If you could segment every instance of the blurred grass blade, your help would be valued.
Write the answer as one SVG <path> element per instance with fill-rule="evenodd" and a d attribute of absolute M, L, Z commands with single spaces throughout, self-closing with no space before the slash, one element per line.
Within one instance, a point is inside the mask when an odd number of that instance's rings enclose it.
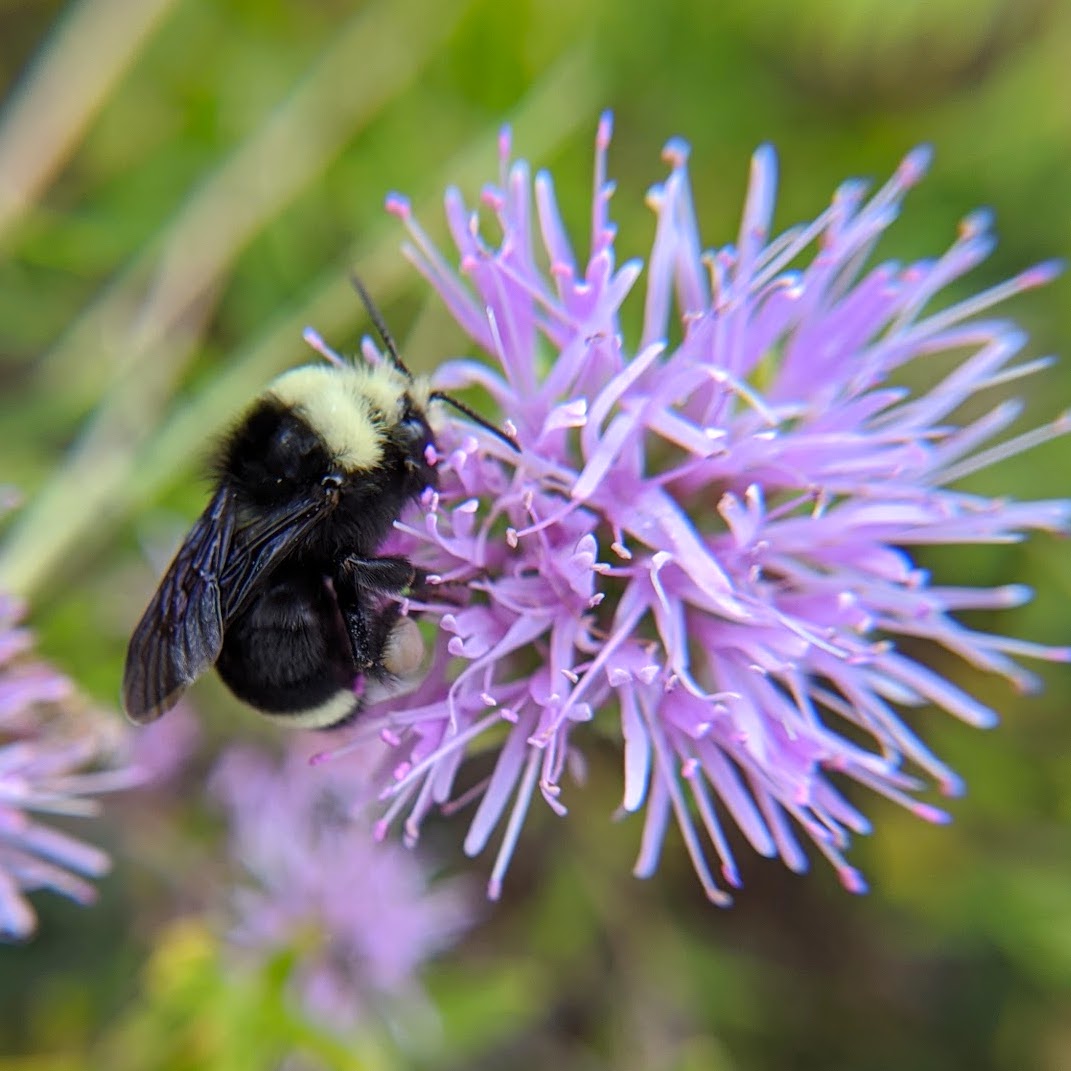
<path fill-rule="evenodd" d="M 156 434 L 146 438 L 166 397 L 160 389 L 162 368 L 173 367 L 195 341 L 188 333 L 149 355 L 143 351 L 141 365 L 117 384 L 94 419 L 78 451 L 20 516 L 0 556 L 0 588 L 27 596 L 76 573 L 81 563 L 137 508 L 177 474 L 202 461 L 205 444 L 271 375 L 302 358 L 301 329 L 310 322 L 331 338 L 353 323 L 357 307 L 347 280 L 347 269 L 357 263 L 366 279 L 374 279 L 377 299 L 386 305 L 412 276 L 398 251 L 402 236 L 396 222 L 386 217 L 340 264 L 333 266 L 181 408 L 173 412 Z M 594 126 L 600 94 L 589 50 L 581 47 L 559 62 L 517 107 L 512 120 L 517 135 L 531 158 L 548 155 L 582 126 Z M 449 184 L 476 187 L 485 176 L 497 142 L 497 128 L 479 137 L 435 176 L 416 211 L 438 215 L 442 188 Z"/>
<path fill-rule="evenodd" d="M 384 1 L 346 22 L 289 98 L 189 197 L 169 223 L 83 315 L 41 363 L 38 386 L 90 405 L 102 388 L 109 391 L 68 459 L 19 517 L 0 562 L 0 573 L 12 591 L 33 589 L 44 571 L 62 560 L 81 532 L 96 522 L 130 467 L 134 454 L 157 421 L 196 346 L 211 296 L 237 254 L 287 202 L 318 177 L 351 137 L 415 77 L 452 25 L 442 7 L 427 0 Z M 439 17 L 424 17 L 433 5 Z"/>
<path fill-rule="evenodd" d="M 465 11 L 467 0 L 382 0 L 341 24 L 320 57 L 288 98 L 186 199 L 169 222 L 78 319 L 38 365 L 37 386 L 46 390 L 60 388 L 75 405 L 90 407 L 116 377 L 136 376 L 143 359 L 229 267 L 240 252 L 280 211 L 320 175 L 356 133 L 416 77 Z"/>
<path fill-rule="evenodd" d="M 339 264 L 331 266 L 268 325 L 260 336 L 238 351 L 201 390 L 173 412 L 147 446 L 123 488 L 121 510 L 127 514 L 141 507 L 180 473 L 197 465 L 197 450 L 207 436 L 217 432 L 273 376 L 303 358 L 302 329 L 311 324 L 330 341 L 336 342 L 362 316 L 347 277 L 355 265 L 364 279 L 373 281 L 377 303 L 386 305 L 417 278 L 399 252 L 404 235 L 396 221 L 385 214 L 377 226 L 369 230 Z M 581 47 L 566 55 L 522 100 L 508 119 L 516 142 L 524 145 L 526 158 L 535 159 L 551 155 L 581 129 L 594 129 L 601 93 L 588 47 Z M 433 219 L 440 215 L 442 191 L 450 184 L 470 191 L 483 183 L 495 154 L 498 132 L 497 128 L 478 137 L 443 166 L 442 173 L 431 178 L 426 189 L 413 198 L 416 215 Z M 419 367 L 419 354 L 408 353 L 406 358 Z"/>
<path fill-rule="evenodd" d="M 84 0 L 72 5 L 26 71 L 0 118 L 0 244 L 28 207 L 35 202 L 65 162 L 121 78 L 175 0 Z"/>

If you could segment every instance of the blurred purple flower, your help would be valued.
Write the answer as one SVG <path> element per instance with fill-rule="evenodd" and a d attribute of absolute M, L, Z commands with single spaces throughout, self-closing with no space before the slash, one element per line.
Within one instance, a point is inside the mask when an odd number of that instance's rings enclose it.
<path fill-rule="evenodd" d="M 934 296 L 981 262 L 993 246 L 985 214 L 970 215 L 943 256 L 913 263 L 871 262 L 870 253 L 929 163 L 927 150 L 910 152 L 889 182 L 870 197 L 860 181 L 845 183 L 818 218 L 770 239 L 777 165 L 769 146 L 755 153 L 738 244 L 704 252 L 693 209 L 684 142 L 667 144 L 668 178 L 648 196 L 658 222 L 648 263 L 641 338 L 633 350 L 622 339 L 618 313 L 642 273 L 639 261 L 616 266 L 605 162 L 611 123 L 605 117 L 598 130 L 590 256 L 580 265 L 558 212 L 550 176 L 511 162 L 509 137 L 501 139 L 501 179 L 481 196 L 501 236 L 492 241 L 455 189 L 445 199 L 464 283 L 414 220 L 404 198 L 389 201 L 412 237 L 408 253 L 469 335 L 498 365 L 458 359 L 439 368 L 439 388 L 484 387 L 516 428 L 521 456 L 472 425 L 448 424 L 441 436 L 441 490 L 424 498 L 425 516 L 407 520 L 392 546 L 450 586 L 418 609 L 437 616 L 439 636 L 428 677 L 405 701 L 380 710 L 384 735 L 398 747 L 382 830 L 402 813 L 411 840 L 431 808 L 451 802 L 458 768 L 472 745 L 498 748 L 492 775 L 463 798 L 480 798 L 464 847 L 477 854 L 503 820 L 506 826 L 488 889 L 496 897 L 535 790 L 562 815 L 562 773 L 583 770 L 573 736 L 585 721 L 624 740 L 624 812 L 646 811 L 636 875 L 655 871 L 669 820 L 675 818 L 707 895 L 717 904 L 730 901 L 707 862 L 706 838 L 730 887 L 741 883 L 723 825 L 730 818 L 756 851 L 801 872 L 808 865 L 799 830 L 831 861 L 846 889 L 862 892 L 865 882 L 843 857 L 851 833 L 868 832 L 869 822 L 836 785 L 838 774 L 891 798 L 929 821 L 947 821 L 946 813 L 913 797 L 929 777 L 949 797 L 962 785 L 901 718 L 900 708 L 936 706 L 975 726 L 992 726 L 997 714 L 914 657 L 926 640 L 1029 691 L 1037 682 L 1014 658 L 1067 659 L 1070 652 L 974 631 L 954 618 L 957 611 L 1014 607 L 1030 597 L 1024 586 L 973 588 L 937 586 L 910 556 L 915 545 L 1017 542 L 1030 530 L 1066 531 L 1071 511 L 1067 501 L 1014 502 L 952 489 L 962 478 L 1068 430 L 1069 419 L 1000 441 L 1022 406 L 978 397 L 1045 366 L 1047 359 L 1011 365 L 1025 338 L 1015 323 L 989 317 L 990 306 L 1053 278 L 1051 263 L 934 311 Z M 943 361 L 937 384 L 913 394 L 898 374 L 912 362 Z"/>
<path fill-rule="evenodd" d="M 187 790 L 189 786 L 183 784 L 183 775 L 188 772 L 201 740 L 200 724 L 189 703 L 183 698 L 168 716 L 141 727 L 132 735 L 129 748 L 131 767 L 139 787 L 154 792 L 175 790 L 181 792 Z"/>
<path fill-rule="evenodd" d="M 213 788 L 229 813 L 233 854 L 251 879 L 237 889 L 233 909 L 235 942 L 257 956 L 289 950 L 299 953 L 293 982 L 308 1013 L 330 1024 L 346 1028 L 386 1001 L 419 997 L 416 978 L 422 963 L 454 941 L 472 921 L 471 899 L 456 880 L 430 886 L 423 862 L 398 845 L 375 843 L 365 805 L 352 805 L 352 773 L 343 762 L 327 770 L 311 770 L 307 755 L 294 752 L 281 764 L 249 749 L 234 748 L 223 756 L 213 777 Z"/>
<path fill-rule="evenodd" d="M 72 684 L 52 668 L 31 658 L 32 636 L 19 625 L 23 610 L 16 600 L 0 594 L 0 939 L 25 939 L 34 933 L 37 918 L 24 893 L 47 887 L 85 905 L 93 901 L 96 891 L 86 878 L 99 877 L 109 869 L 109 858 L 100 850 L 38 821 L 37 814 L 85 817 L 98 812 L 95 794 L 127 786 L 132 780 L 128 770 L 91 769 L 118 752 L 123 730 L 117 721 L 85 710 L 68 710 L 75 693 Z"/>

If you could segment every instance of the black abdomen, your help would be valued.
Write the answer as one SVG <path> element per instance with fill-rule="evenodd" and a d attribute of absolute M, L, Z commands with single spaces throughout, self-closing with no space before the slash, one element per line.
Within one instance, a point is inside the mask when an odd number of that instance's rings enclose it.
<path fill-rule="evenodd" d="M 348 637 L 333 593 L 320 572 L 286 564 L 275 571 L 254 600 L 227 628 L 216 668 L 224 682 L 238 698 L 265 713 L 296 717 L 321 712 L 326 724 L 346 719 L 347 696 L 355 713 L 360 703 L 353 689 L 357 677 Z"/>

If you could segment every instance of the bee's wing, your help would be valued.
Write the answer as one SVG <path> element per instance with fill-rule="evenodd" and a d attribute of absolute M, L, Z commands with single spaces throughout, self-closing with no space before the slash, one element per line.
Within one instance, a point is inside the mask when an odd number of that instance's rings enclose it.
<path fill-rule="evenodd" d="M 313 498 L 287 511 L 239 524 L 233 491 L 221 486 L 181 546 L 130 640 L 123 683 L 123 706 L 129 718 L 142 724 L 156 719 L 173 706 L 187 687 L 216 662 L 222 647 L 225 629 L 248 603 L 259 582 L 334 505 L 337 498 Z"/>
<path fill-rule="evenodd" d="M 233 544 L 223 563 L 220 575 L 223 620 L 227 625 L 247 606 L 258 585 L 294 548 L 314 525 L 320 522 L 336 505 L 337 497 L 314 497 L 278 513 L 269 514 L 243 522 L 236 532 Z"/>
<path fill-rule="evenodd" d="M 127 654 L 122 691 L 123 708 L 133 721 L 143 723 L 154 720 L 173 706 L 186 688 L 217 659 L 223 642 L 223 620 L 220 578 L 235 541 L 236 511 L 231 491 L 221 487 L 182 544 L 132 635 Z"/>

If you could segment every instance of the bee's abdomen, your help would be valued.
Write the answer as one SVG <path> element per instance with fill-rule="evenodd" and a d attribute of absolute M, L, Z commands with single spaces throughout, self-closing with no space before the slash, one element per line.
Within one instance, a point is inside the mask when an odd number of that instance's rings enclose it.
<path fill-rule="evenodd" d="M 216 668 L 224 682 L 238 698 L 266 714 L 279 716 L 296 726 L 320 728 L 343 721 L 358 710 L 359 702 L 354 690 L 356 674 L 336 603 L 319 572 L 285 567 L 277 571 L 259 595 L 227 629 Z"/>

